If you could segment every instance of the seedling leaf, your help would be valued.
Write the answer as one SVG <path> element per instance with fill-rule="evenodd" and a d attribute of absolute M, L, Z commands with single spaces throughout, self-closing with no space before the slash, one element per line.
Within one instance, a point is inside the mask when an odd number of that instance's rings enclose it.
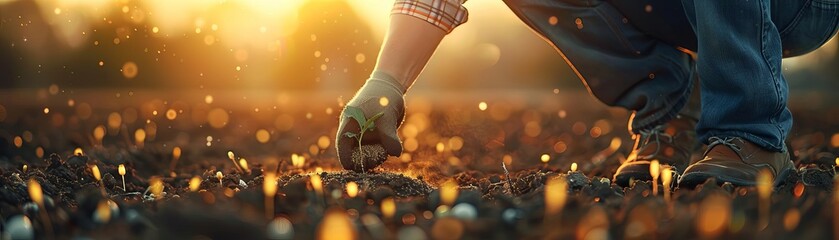
<path fill-rule="evenodd" d="M 365 123 L 364 129 L 371 129 L 375 128 L 375 121 L 381 117 L 383 116 L 384 112 L 379 112 L 368 119 Z"/>
<path fill-rule="evenodd" d="M 365 117 L 363 112 L 361 108 L 351 106 L 347 106 L 345 109 L 345 113 L 347 116 L 356 120 L 360 127 L 362 127 L 367 121 L 366 117 Z"/>
<path fill-rule="evenodd" d="M 346 132 L 343 134 L 347 137 L 353 138 L 357 138 L 358 136 L 358 134 L 351 132 Z"/>

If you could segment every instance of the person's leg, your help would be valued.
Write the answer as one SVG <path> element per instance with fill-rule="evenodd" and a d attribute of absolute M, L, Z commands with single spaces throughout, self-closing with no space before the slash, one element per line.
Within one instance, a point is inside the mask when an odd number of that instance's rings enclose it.
<path fill-rule="evenodd" d="M 649 160 L 657 159 L 682 171 L 687 165 L 696 141 L 693 132 L 695 121 L 687 117 L 677 117 L 689 98 L 692 88 L 692 60 L 690 56 L 670 44 L 637 29 L 635 24 L 609 2 L 600 0 L 505 0 L 506 4 L 527 24 L 556 48 L 583 81 L 592 94 L 607 105 L 621 107 L 634 111 L 630 127 L 637 141 L 633 151 L 615 175 L 615 181 L 621 185 L 627 185 L 630 179 L 642 180 L 651 178 L 649 174 Z M 665 13 L 665 9 L 670 8 L 681 13 L 681 18 L 686 19 L 680 5 L 662 4 L 658 12 L 645 12 L 645 15 L 660 17 L 657 13 Z M 695 39 L 690 31 L 679 32 L 688 35 L 672 39 Z M 685 20 L 683 24 L 683 29 L 690 29 Z M 637 8 L 644 9 L 645 5 L 637 4 Z M 658 20 L 659 26 L 667 25 Z"/>
<path fill-rule="evenodd" d="M 775 177 L 793 168 L 784 143 L 792 123 L 792 117 L 786 106 L 788 91 L 787 84 L 781 72 L 782 47 L 779 32 L 771 17 L 770 0 L 683 0 L 685 10 L 697 35 L 698 49 L 697 71 L 701 77 L 702 111 L 697 129 L 698 138 L 709 145 L 705 158 L 687 169 L 680 183 L 692 186 L 713 177 L 739 185 L 753 185 L 757 175 L 763 169 L 770 169 Z"/>

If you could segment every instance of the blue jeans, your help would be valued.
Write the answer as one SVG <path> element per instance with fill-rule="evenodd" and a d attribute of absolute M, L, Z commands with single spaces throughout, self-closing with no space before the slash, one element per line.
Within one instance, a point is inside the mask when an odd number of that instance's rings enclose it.
<path fill-rule="evenodd" d="M 704 141 L 711 137 L 742 137 L 768 150 L 785 151 L 784 141 L 792 125 L 792 117 L 786 105 L 788 92 L 787 84 L 781 72 L 781 57 L 797 56 L 817 49 L 836 33 L 839 22 L 839 0 L 672 0 L 505 0 L 506 4 L 528 25 L 551 43 L 568 62 L 592 94 L 607 105 L 623 107 L 634 112 L 630 127 L 634 132 L 655 127 L 672 119 L 678 114 L 698 110 L 684 108 L 690 99 L 694 84 L 700 77 L 701 114 L 694 114 L 698 117 L 697 136 Z"/>

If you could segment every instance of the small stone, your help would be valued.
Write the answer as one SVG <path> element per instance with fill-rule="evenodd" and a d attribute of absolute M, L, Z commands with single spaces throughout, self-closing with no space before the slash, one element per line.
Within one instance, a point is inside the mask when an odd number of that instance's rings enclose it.
<path fill-rule="evenodd" d="M 463 220 L 470 221 L 476 219 L 478 215 L 478 212 L 476 208 L 470 204 L 466 203 L 459 203 L 454 206 L 451 210 L 451 214 L 455 217 Z"/>
<path fill-rule="evenodd" d="M 243 189 L 247 189 L 248 187 L 247 183 L 244 180 L 240 179 L 239 178 L 239 183 L 238 183 L 241 188 Z"/>
<path fill-rule="evenodd" d="M 398 235 L 397 239 L 410 240 L 426 240 L 427 236 L 425 232 L 419 227 L 415 226 L 408 226 L 400 229 L 399 230 L 397 235 Z"/>
<path fill-rule="evenodd" d="M 268 225 L 266 229 L 266 237 L 269 239 L 278 239 L 282 240 L 287 239 L 294 239 L 294 229 L 292 223 L 287 219 L 283 217 L 278 217 L 271 221 Z"/>
<path fill-rule="evenodd" d="M 5 230 L 2 235 L 2 239 L 34 239 L 34 232 L 33 227 L 31 221 L 28 217 L 22 215 L 18 215 L 9 219 L 6 223 Z"/>
<path fill-rule="evenodd" d="M 36 203 L 32 202 L 27 202 L 27 203 L 22 206 L 24 207 L 22 207 L 25 214 L 29 216 L 35 216 L 37 215 L 39 211 L 39 207 Z"/>

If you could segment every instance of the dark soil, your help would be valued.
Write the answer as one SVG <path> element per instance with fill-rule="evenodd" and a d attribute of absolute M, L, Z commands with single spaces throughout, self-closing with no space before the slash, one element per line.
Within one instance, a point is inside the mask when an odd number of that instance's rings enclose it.
<path fill-rule="evenodd" d="M 327 115 L 305 118 L 307 110 L 283 109 L 299 124 L 289 130 L 273 132 L 270 143 L 259 143 L 253 136 L 256 128 L 272 128 L 275 117 L 264 120 L 258 115 L 233 118 L 225 129 L 211 129 L 182 114 L 174 121 L 148 115 L 157 125 L 156 135 L 138 146 L 132 138 L 136 129 L 147 129 L 147 122 L 124 123 L 115 135 L 106 135 L 99 143 L 90 134 L 96 126 L 104 124 L 109 113 L 124 111 L 97 107 L 89 120 L 78 119 L 75 108 L 53 107 L 47 118 L 39 108 L 16 108 L 0 125 L 0 230 L 5 234 L 20 234 L 21 215 L 30 218 L 35 238 L 247 239 L 276 238 L 311 239 L 321 233 L 330 238 L 355 235 L 365 239 L 422 238 L 505 239 L 606 239 L 693 239 L 702 238 L 743 239 L 830 239 L 834 233 L 835 158 L 839 153 L 839 145 L 832 142 L 839 121 L 815 112 L 796 112 L 797 124 L 788 142 L 799 171 L 790 175 L 768 200 L 761 200 L 754 187 L 740 187 L 711 180 L 694 189 L 673 188 L 671 202 L 652 194 L 652 182 L 635 182 L 625 189 L 610 182 L 610 177 L 633 145 L 624 130 L 627 114 L 579 104 L 559 106 L 508 105 L 503 115 L 493 108 L 500 103 L 492 101 L 487 112 L 452 104 L 426 112 L 407 112 L 405 127 L 435 126 L 415 134 L 420 146 L 398 158 L 392 157 L 364 172 L 342 170 L 331 147 L 318 145 L 319 138 L 334 134 L 335 119 Z M 559 214 L 546 214 L 545 182 L 561 174 L 567 181 L 567 198 Z M 441 182 L 453 179 L 459 187 L 453 206 L 441 206 Z M 277 194 L 266 201 L 263 190 L 264 172 L 279 173 Z M 41 183 L 45 198 L 43 207 L 32 202 L 26 185 L 29 178 Z M 333 226 L 327 230 L 319 230 L 329 214 L 350 223 L 346 233 Z M 230 150 L 248 158 L 248 169 L 239 170 L 226 156 Z M 152 177 L 162 180 L 163 192 L 155 197 L 149 189 Z M 348 182 L 357 182 L 359 192 L 352 198 L 346 188 Z M 173 146 L 184 149 L 179 161 L 173 164 Z M 770 212 L 764 217 L 759 206 L 761 201 L 769 201 Z M 102 181 L 96 181 L 90 168 L 95 164 L 101 171 Z M 536 135 L 525 123 L 538 120 L 540 128 Z M 294 153 L 307 159 L 296 166 L 289 158 Z M 117 166 L 126 165 L 125 190 Z M 50 116 L 64 113 L 65 121 L 59 125 Z M 190 191 L 190 179 L 198 177 L 197 191 Z M 624 140 L 618 149 L 609 150 L 615 139 Z M 320 178 L 322 188 L 314 186 L 311 179 Z M 539 161 L 542 154 L 549 154 L 550 162 Z M 578 171 L 567 171 L 572 163 L 578 163 Z M 18 137 L 27 136 L 18 147 L 14 141 Z M 73 149 L 81 147 L 85 152 L 74 156 Z M 141 109 L 145 103 L 121 107 Z M 568 117 L 560 117 L 557 108 L 567 112 Z M 222 171 L 221 182 L 215 175 Z"/>

